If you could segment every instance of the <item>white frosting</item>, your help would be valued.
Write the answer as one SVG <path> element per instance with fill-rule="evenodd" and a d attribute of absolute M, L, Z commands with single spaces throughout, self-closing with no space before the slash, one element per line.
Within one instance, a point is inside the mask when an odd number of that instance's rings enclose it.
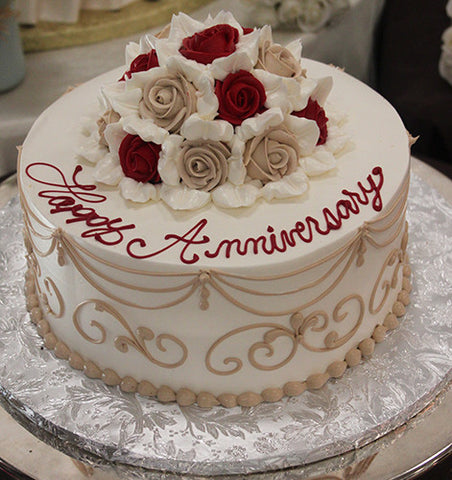
<path fill-rule="evenodd" d="M 308 189 L 309 177 L 330 171 L 337 165 L 336 156 L 347 141 L 346 125 L 332 117 L 328 121 L 328 146 L 316 146 L 319 136 L 319 130 L 315 121 L 293 116 L 291 112 L 304 109 L 311 98 L 324 106 L 332 86 L 331 77 L 306 77 L 287 78 L 256 67 L 260 45 L 272 41 L 271 29 L 267 26 L 244 35 L 242 28 L 229 12 L 220 12 L 215 18 L 208 17 L 203 23 L 184 14 L 174 15 L 167 39 L 160 39 L 146 34 L 138 44 L 129 43 L 126 48 L 126 62 L 129 66 L 135 57 L 155 48 L 160 66 L 127 75 L 124 81 L 117 81 L 122 76 L 118 73 L 113 82 L 102 86 L 99 99 L 100 107 L 99 116 L 111 108 L 122 117 L 118 123 L 107 125 L 104 133 L 108 149 L 98 145 L 97 121 L 92 120 L 91 126 L 83 125 L 84 140 L 77 153 L 88 161 L 99 164 L 94 173 L 94 180 L 107 185 L 118 185 L 118 192 L 126 199 L 139 203 L 162 200 L 175 210 L 186 210 L 200 208 L 211 201 L 218 206 L 226 208 L 240 208 L 262 197 L 266 199 L 296 197 Z M 281 179 L 273 185 L 264 185 L 247 177 L 242 158 L 245 142 L 273 127 L 283 124 L 295 135 L 300 146 L 299 168 L 306 174 L 297 173 L 296 179 Z M 220 141 L 229 144 L 232 154 L 228 161 L 229 170 L 227 176 L 230 185 L 215 194 L 216 187 L 210 192 L 191 191 L 187 185 L 178 185 L 181 181 L 176 159 L 180 154 L 180 145 L 183 140 Z M 183 75 L 196 89 L 196 111 L 185 119 L 179 131 L 174 134 L 159 126 L 150 118 L 141 118 L 139 108 L 145 85 L 171 74 Z M 238 127 L 218 117 L 219 102 L 215 90 L 215 82 L 238 70 L 245 70 L 262 83 L 266 93 L 265 111 L 246 119 Z M 163 185 L 154 187 L 134 185 L 131 177 L 125 183 L 111 156 L 117 159 L 119 147 L 126 134 L 139 136 L 142 140 L 162 146 L 158 167 Z M 237 29 L 240 35 L 235 51 L 228 56 L 217 58 L 207 65 L 186 58 L 179 52 L 183 39 L 217 24 L 227 24 Z M 301 42 L 296 40 L 286 47 L 297 62 L 301 60 Z M 225 196 L 226 191 L 235 191 L 230 200 Z"/>
<path fill-rule="evenodd" d="M 409 148 L 406 132 L 397 114 L 382 97 L 342 71 L 307 60 L 303 62 L 310 78 L 332 77 L 334 81 L 328 103 L 332 121 L 337 125 L 327 143 L 305 157 L 307 164 L 280 181 L 266 184 L 246 179 L 240 161 L 244 142 L 235 137 L 228 145 L 232 152 L 229 179 L 211 193 L 181 188 L 174 173 L 172 150 L 177 149 L 183 137 L 171 135 L 164 142 L 160 172 L 167 180 L 161 187 L 145 184 L 141 190 L 118 173 L 118 157 L 112 153 L 92 164 L 83 163 L 76 181 L 94 188 L 83 190 L 78 198 L 66 192 L 61 175 L 70 183 L 78 162 L 76 155 L 81 117 L 94 106 L 99 87 L 122 76 L 122 68 L 81 85 L 55 103 L 38 119 L 24 143 L 19 168 L 19 185 L 34 228 L 41 234 L 34 239 L 40 252 L 46 252 L 54 240 L 56 245 L 51 255 L 35 255 L 40 265 L 39 285 L 51 307 L 46 316 L 55 335 L 71 349 L 103 369 L 112 368 L 121 378 L 128 376 L 177 390 L 186 386 L 195 392 L 227 393 L 258 392 L 324 372 L 332 362 L 343 360 L 346 353 L 371 336 L 376 324 L 382 324 L 401 287 L 402 268 L 395 276 L 388 297 L 379 313 L 369 313 L 372 291 L 387 257 L 402 244 L 404 217 L 403 209 L 390 211 L 394 202 L 400 202 L 409 172 Z M 259 348 L 254 352 L 259 363 L 274 366 L 296 347 L 293 357 L 281 367 L 268 370 L 253 366 L 248 351 L 253 344 L 261 344 L 271 327 L 255 328 L 257 324 L 276 325 L 292 332 L 291 313 L 299 304 L 309 302 L 324 290 L 328 294 L 302 310 L 304 317 L 316 311 L 327 312 L 330 328 L 340 336 L 346 335 L 357 316 L 357 296 L 362 297 L 366 313 L 360 326 L 350 338 L 339 347 L 326 351 L 313 351 L 285 336 L 274 339 L 274 356 Z M 380 167 L 385 178 L 380 192 L 383 209 L 377 213 L 371 203 L 360 205 L 359 214 L 353 214 L 325 236 L 314 232 L 312 242 L 301 242 L 267 255 L 256 240 L 289 231 L 309 216 L 321 222 L 323 209 L 334 211 L 345 190 L 356 192 L 360 181 L 366 186 L 374 168 Z M 108 246 L 87 235 L 89 219 L 72 221 L 77 210 L 52 213 L 48 197 L 41 192 L 60 190 L 77 204 L 94 209 L 98 218 L 119 219 L 118 225 L 134 225 L 123 233 L 123 241 Z M 338 257 L 328 259 L 333 252 L 340 252 L 361 233 L 365 248 L 360 266 L 359 258 L 347 256 L 334 267 Z M 121 351 L 114 343 L 133 334 L 140 337 L 152 357 L 146 356 L 131 344 Z M 182 358 L 180 347 L 161 335 L 171 335 L 185 344 L 188 354 L 182 364 L 172 369 L 155 363 L 150 357 L 172 364 Z M 303 338 L 312 346 L 324 350 L 327 333 L 308 329 Z M 123 134 L 121 123 L 108 125 L 105 134 L 108 144 L 117 147 Z M 347 130 L 355 145 L 347 150 L 340 126 L 345 119 L 335 112 L 347 112 Z M 231 369 L 235 364 L 223 362 L 229 357 L 240 358 L 242 366 L 236 373 L 223 375 L 214 372 Z M 143 204 L 127 201 L 118 192 L 145 199 L 159 194 L 162 201 L 148 200 Z M 56 318 L 59 309 L 58 298 L 46 278 L 53 280 L 65 305 L 61 318 Z M 97 309 L 93 301 L 106 303 L 126 321 L 129 331 L 100 303 Z M 243 247 L 250 238 L 247 254 L 240 255 L 232 242 L 235 238 Z M 331 153 L 341 153 L 333 170 L 319 176 L 320 170 L 332 167 Z M 328 290 L 339 270 L 349 261 L 347 273 Z M 217 256 L 204 253 L 214 252 L 224 240 L 231 241 L 229 256 L 224 245 Z M 69 252 L 58 243 L 63 233 L 65 241 L 79 245 Z M 308 285 L 325 275 L 330 268 L 333 273 L 316 288 Z M 76 311 L 83 331 L 99 342 L 90 341 L 77 330 Z M 190 287 L 176 289 L 193 278 L 198 282 L 190 295 Z M 207 243 L 189 244 L 174 239 L 190 237 Z M 94 184 L 96 175 L 104 175 L 110 185 Z M 88 203 L 89 194 L 103 195 L 104 201 Z M 369 227 L 383 215 L 388 215 L 373 233 Z M 396 263 L 385 271 L 383 280 L 391 279 Z M 310 129 L 312 122 L 295 121 L 300 129 Z M 82 256 L 78 269 L 69 253 Z M 332 321 L 334 312 L 347 315 L 340 321 Z M 97 326 L 102 324 L 106 330 L 103 343 Z M 379 287 L 375 304 L 383 299 L 384 290 Z M 235 332 L 227 342 L 214 343 L 230 333 Z M 353 243 L 351 252 L 363 252 L 360 245 Z M 183 203 L 196 210 L 176 210 Z M 147 258 L 134 258 L 130 253 L 140 256 L 160 252 Z M 184 296 L 178 304 L 160 307 Z M 239 306 L 240 302 L 252 308 L 249 312 Z M 315 265 L 309 272 L 302 271 L 308 265 Z M 376 248 L 369 239 L 384 246 Z M 195 235 L 195 227 L 205 227 Z M 208 349 L 216 345 L 211 356 Z M 181 257 L 194 263 L 183 263 Z M 399 219 L 390 227 L 392 218 Z M 307 142 L 306 152 L 313 146 Z"/>

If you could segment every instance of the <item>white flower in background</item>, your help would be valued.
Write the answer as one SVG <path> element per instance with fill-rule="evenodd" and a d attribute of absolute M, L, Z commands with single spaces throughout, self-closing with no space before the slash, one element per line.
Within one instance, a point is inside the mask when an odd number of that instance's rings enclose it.
<path fill-rule="evenodd" d="M 273 27 L 280 25 L 295 25 L 303 32 L 316 32 L 338 18 L 339 15 L 349 8 L 349 0 L 283 0 L 279 1 L 267 0 L 263 2 L 259 0 L 243 0 L 248 8 L 248 22 L 253 25 L 260 26 L 267 24 Z"/>
<path fill-rule="evenodd" d="M 452 85 L 452 26 L 445 30 L 442 36 L 442 52 L 440 57 L 439 66 L 439 73 L 448 83 Z M 452 0 L 449 1 L 446 7 L 446 12 L 448 16 L 452 19 Z"/>

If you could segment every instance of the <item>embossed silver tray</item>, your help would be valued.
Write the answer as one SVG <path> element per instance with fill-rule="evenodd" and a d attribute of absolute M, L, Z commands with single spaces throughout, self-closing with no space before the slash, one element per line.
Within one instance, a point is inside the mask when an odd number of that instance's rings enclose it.
<path fill-rule="evenodd" d="M 93 465 L 106 465 L 133 478 L 167 478 L 161 471 L 200 475 L 218 475 L 271 471 L 309 464 L 335 456 L 338 463 L 345 453 L 368 444 L 406 422 L 433 401 L 437 394 L 443 390 L 452 377 L 452 328 L 450 317 L 452 302 L 452 206 L 433 189 L 418 177 L 413 177 L 409 200 L 408 219 L 410 225 L 410 253 L 414 279 L 412 303 L 400 328 L 389 335 L 370 360 L 348 371 L 342 379 L 328 383 L 322 390 L 272 404 L 263 404 L 251 409 L 221 409 L 203 410 L 195 406 L 182 408 L 172 405 L 162 405 L 152 400 L 124 393 L 87 378 L 44 349 L 25 310 L 22 290 L 25 265 L 21 235 L 20 209 L 16 198 L 0 212 L 0 389 L 6 407 L 39 436 L 55 447 Z"/>

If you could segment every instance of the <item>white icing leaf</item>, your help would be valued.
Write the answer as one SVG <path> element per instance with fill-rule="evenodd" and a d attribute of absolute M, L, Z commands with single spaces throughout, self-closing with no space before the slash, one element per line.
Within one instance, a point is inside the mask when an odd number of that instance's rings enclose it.
<path fill-rule="evenodd" d="M 280 108 L 272 108 L 262 113 L 250 118 L 244 120 L 240 126 L 236 128 L 236 133 L 242 141 L 246 141 L 262 133 L 269 128 L 281 124 L 284 119 L 283 113 Z"/>
<path fill-rule="evenodd" d="M 124 176 L 119 160 L 112 155 L 111 154 L 107 154 L 97 163 L 93 173 L 93 176 L 96 181 L 103 183 L 107 185 L 114 186 L 118 185 Z"/>
<path fill-rule="evenodd" d="M 169 135 L 168 131 L 154 124 L 152 120 L 148 119 L 143 119 L 136 115 L 130 115 L 121 119 L 121 123 L 124 129 L 127 133 L 140 136 L 145 142 L 153 142 L 159 145 L 161 145 Z"/>
<path fill-rule="evenodd" d="M 168 41 L 173 42 L 180 44 L 185 37 L 190 36 L 194 34 L 207 28 L 208 24 L 208 18 L 204 23 L 194 19 L 182 12 L 172 17 L 170 31 L 168 37 Z"/>
<path fill-rule="evenodd" d="M 317 85 L 314 90 L 311 94 L 311 97 L 319 103 L 319 105 L 324 106 L 327 98 L 332 89 L 333 83 L 332 77 L 325 77 L 317 80 Z"/>
<path fill-rule="evenodd" d="M 96 163 L 100 160 L 107 154 L 108 150 L 105 146 L 99 144 L 99 137 L 97 130 L 92 132 L 91 136 L 84 136 L 80 138 L 79 145 L 76 151 L 77 154 L 86 160 L 92 163 Z"/>
<path fill-rule="evenodd" d="M 142 92 L 140 88 L 134 88 L 128 91 L 125 87 L 126 82 L 118 82 L 114 84 L 105 86 L 102 88 L 102 92 L 113 109 L 122 116 L 126 116 L 138 112 L 138 105 L 142 97 Z"/>
<path fill-rule="evenodd" d="M 234 185 L 228 182 L 222 185 L 211 192 L 212 200 L 217 207 L 228 208 L 236 208 L 245 207 L 253 205 L 260 195 L 260 187 L 261 185 L 259 181 L 254 180 L 254 181 L 241 185 Z"/>
<path fill-rule="evenodd" d="M 245 143 L 239 139 L 237 135 L 235 135 L 232 142 L 231 149 L 231 155 L 228 161 L 229 165 L 228 179 L 232 184 L 236 185 L 240 185 L 244 183 L 246 176 L 246 168 L 243 163 L 243 155 L 245 147 Z"/>
<path fill-rule="evenodd" d="M 104 136 L 107 143 L 109 147 L 110 152 L 115 155 L 118 155 L 119 148 L 123 139 L 128 134 L 123 129 L 119 121 L 115 123 L 112 123 L 107 125 L 104 132 Z"/>
<path fill-rule="evenodd" d="M 335 167 L 337 162 L 335 156 L 330 152 L 321 146 L 319 146 L 310 156 L 304 157 L 300 160 L 300 164 L 306 174 L 310 177 L 320 175 L 327 172 Z"/>
<path fill-rule="evenodd" d="M 200 117 L 206 120 L 212 120 L 216 117 L 218 110 L 219 103 L 218 101 L 218 97 L 215 95 L 213 85 L 213 80 L 207 76 L 203 76 L 196 82 L 198 91 L 197 94 L 198 97 L 197 102 L 197 112 Z"/>
<path fill-rule="evenodd" d="M 320 133 L 317 123 L 313 120 L 309 120 L 305 118 L 301 118 L 291 115 L 287 116 L 287 124 L 290 129 L 296 136 L 302 156 L 310 155 L 316 146 Z"/>
<path fill-rule="evenodd" d="M 159 200 L 159 194 L 158 190 L 154 184 L 148 183 L 142 183 L 128 177 L 123 177 L 119 184 L 121 194 L 126 200 L 130 200 L 134 202 L 140 203 L 144 203 L 150 200 Z"/>
<path fill-rule="evenodd" d="M 275 198 L 280 199 L 288 198 L 301 195 L 308 190 L 309 182 L 308 178 L 300 167 L 296 171 L 289 175 L 284 176 L 283 178 L 277 181 L 267 183 L 262 189 L 262 195 L 268 202 Z"/>
<path fill-rule="evenodd" d="M 232 125 L 228 122 L 221 120 L 207 120 L 201 117 L 196 113 L 190 116 L 184 123 L 181 128 L 181 135 L 190 140 L 195 140 L 199 139 L 217 141 L 223 141 L 227 142 L 232 140 L 234 131 Z"/>
<path fill-rule="evenodd" d="M 288 44 L 286 47 L 293 56 L 299 61 L 301 60 L 302 54 L 302 44 L 301 39 L 296 39 Z"/>
<path fill-rule="evenodd" d="M 158 165 L 158 170 L 163 183 L 168 185 L 177 186 L 180 181 L 180 176 L 177 167 L 177 158 L 179 153 L 179 149 L 183 138 L 178 135 L 170 135 L 163 143 Z"/>
<path fill-rule="evenodd" d="M 266 71 L 262 69 L 257 69 L 253 71 L 253 75 L 263 84 L 266 93 L 266 97 L 265 107 L 268 108 L 278 107 L 285 112 L 290 113 L 291 109 L 291 105 L 288 98 L 288 93 L 286 85 L 283 81 L 283 77 L 277 75 Z"/>
<path fill-rule="evenodd" d="M 128 68 L 133 60 L 141 53 L 143 53 L 140 47 L 140 45 L 135 42 L 129 42 L 126 47 L 125 52 L 125 62 Z M 140 43 L 141 45 L 141 41 L 140 39 Z"/>
<path fill-rule="evenodd" d="M 190 189 L 183 185 L 173 186 L 162 184 L 160 192 L 160 198 L 170 207 L 175 210 L 195 210 L 201 208 L 210 202 L 210 193 L 198 190 Z"/>

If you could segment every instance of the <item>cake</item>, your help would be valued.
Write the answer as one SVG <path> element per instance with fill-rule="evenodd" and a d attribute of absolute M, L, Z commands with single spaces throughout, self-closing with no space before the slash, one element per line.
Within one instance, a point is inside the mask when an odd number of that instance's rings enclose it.
<path fill-rule="evenodd" d="M 339 69 L 302 58 L 299 41 L 283 47 L 273 42 L 270 28 L 243 29 L 228 12 L 199 23 L 183 14 L 176 15 L 162 38 L 149 35 L 126 48 L 126 65 L 71 90 L 47 109 L 32 127 L 19 154 L 18 181 L 25 223 L 24 234 L 28 263 L 25 287 L 28 311 L 47 347 L 85 374 L 126 391 L 156 397 L 159 401 L 202 406 L 251 406 L 301 394 L 306 389 L 321 389 L 328 379 L 342 377 L 347 367 L 359 364 L 398 322 L 409 302 L 410 272 L 406 252 L 408 234 L 405 216 L 409 179 L 409 138 L 395 110 L 377 93 Z"/>

